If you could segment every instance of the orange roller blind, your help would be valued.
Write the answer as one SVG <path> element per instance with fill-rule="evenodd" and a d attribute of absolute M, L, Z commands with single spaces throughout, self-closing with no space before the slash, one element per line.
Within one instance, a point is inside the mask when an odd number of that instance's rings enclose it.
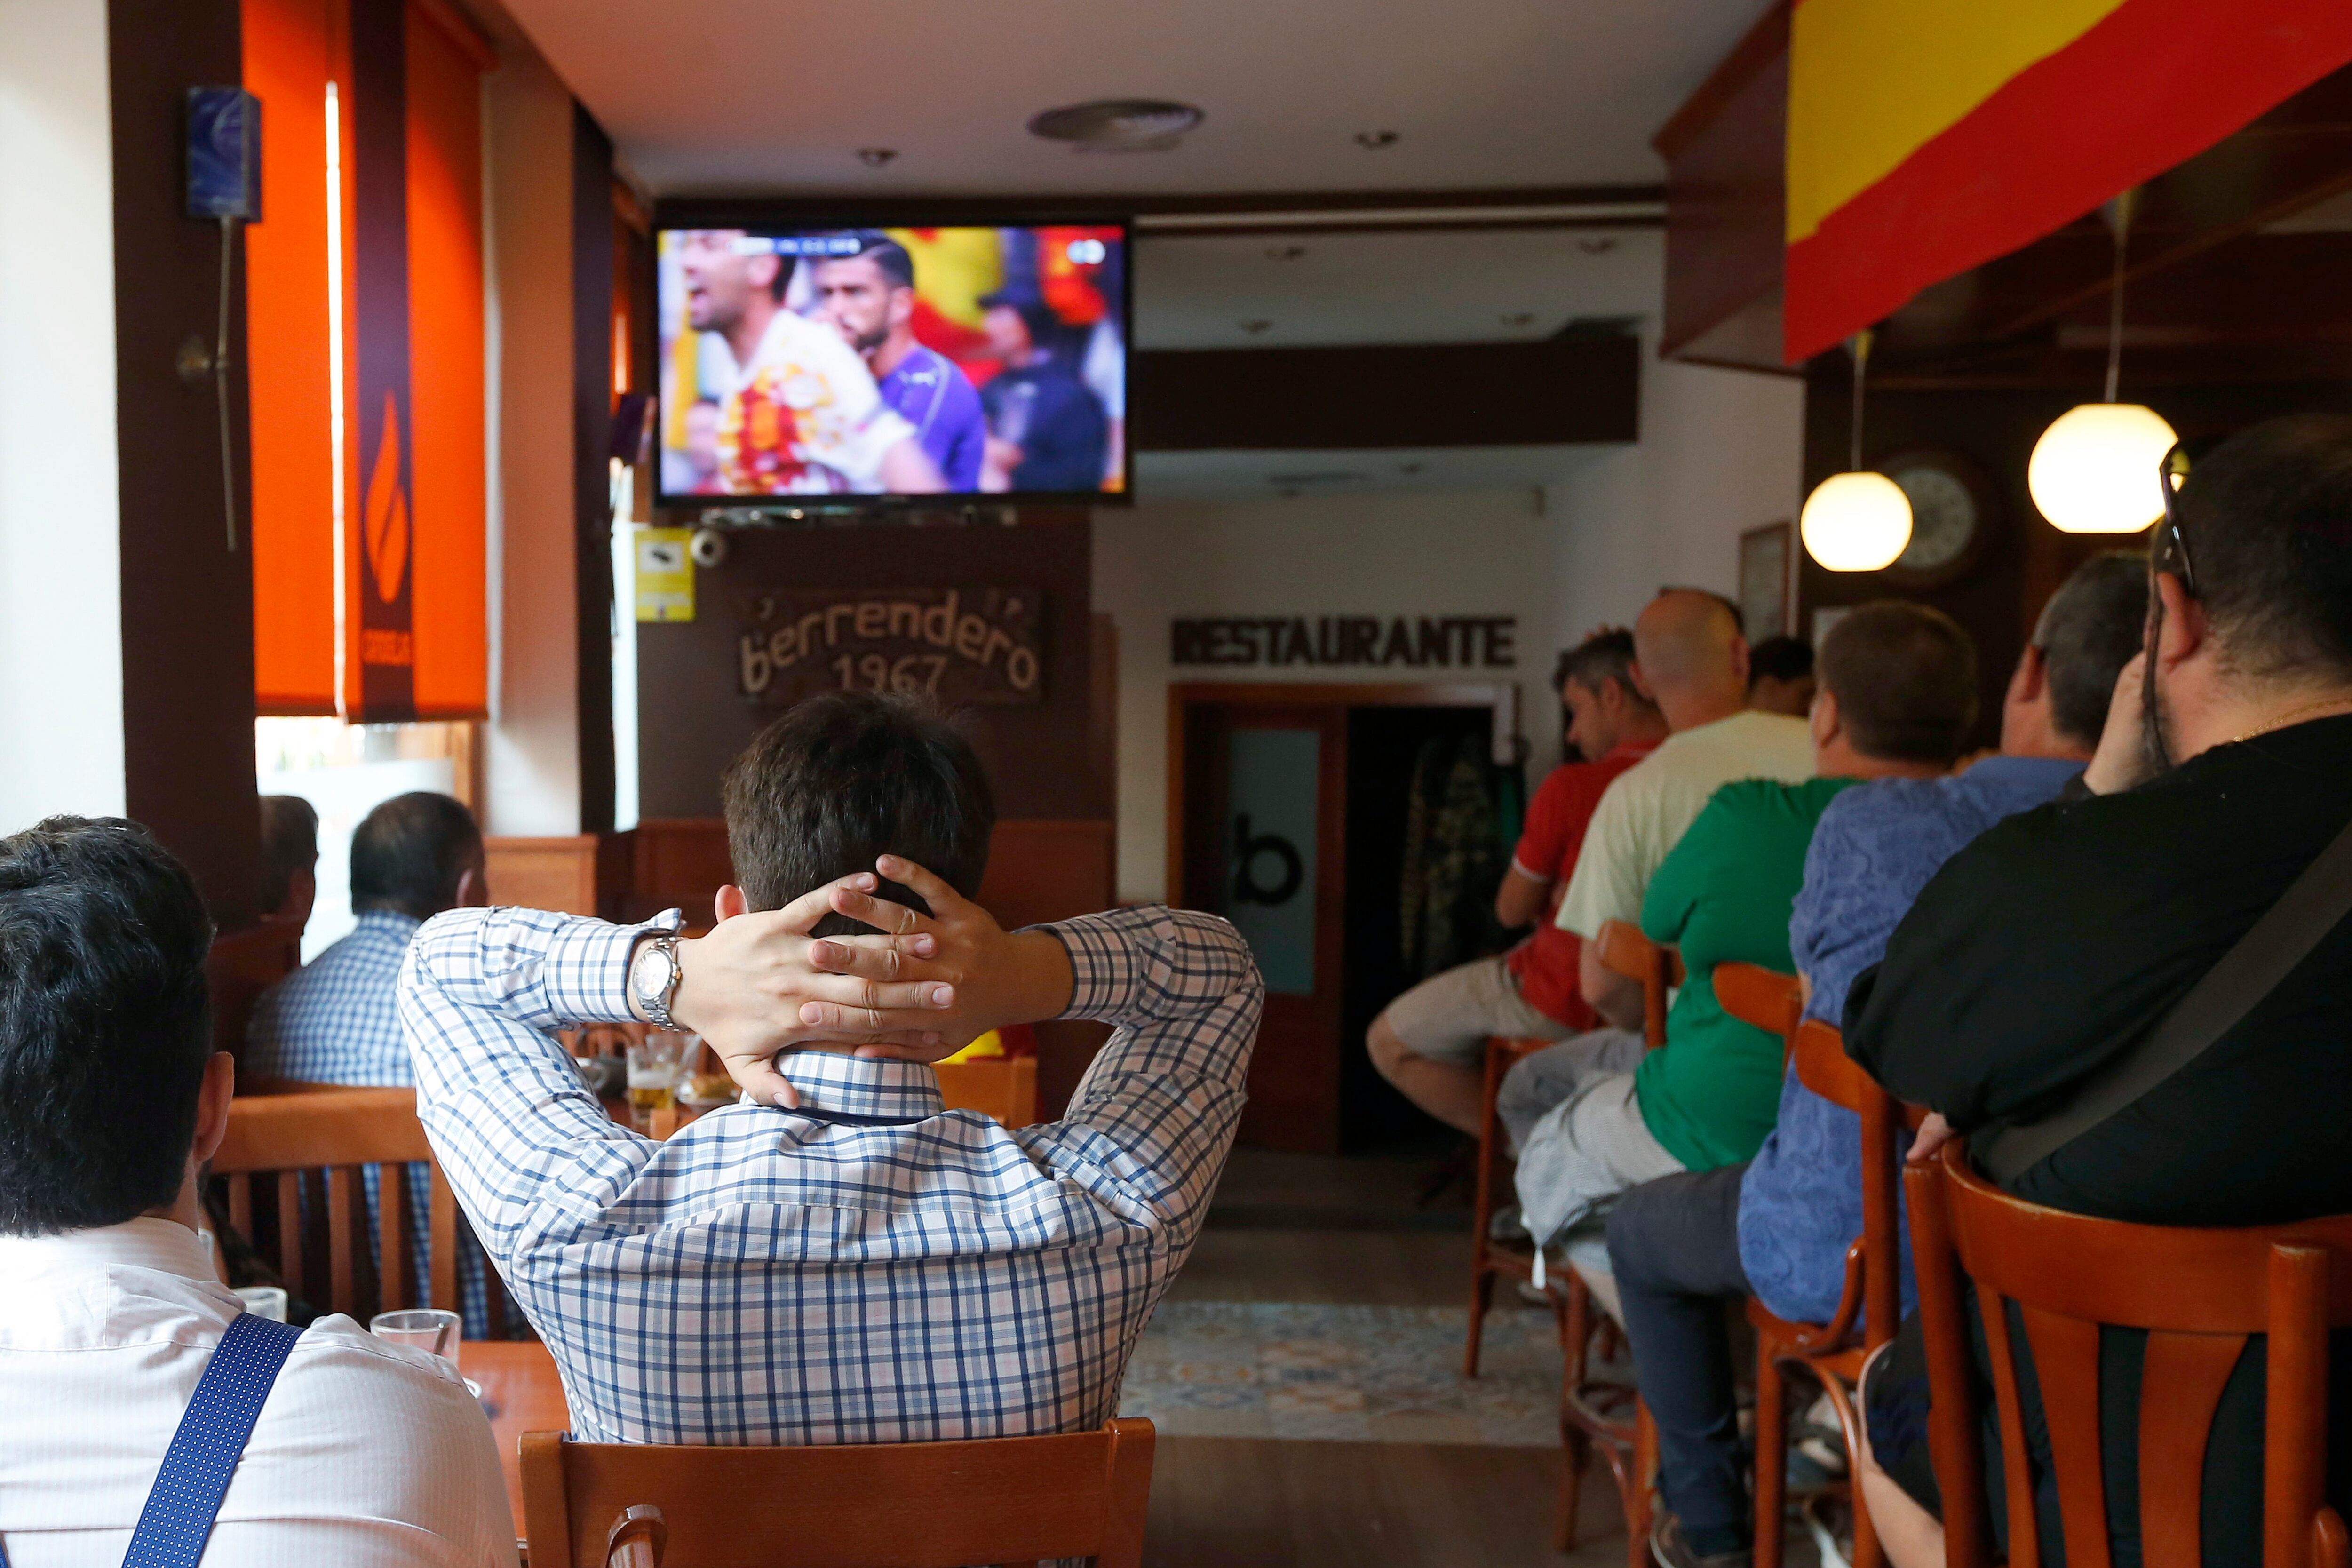
<path fill-rule="evenodd" d="M 353 70 L 350 0 L 242 0 L 246 86 L 262 100 L 264 217 L 247 233 L 257 698 L 262 714 L 342 714 L 353 720 L 478 718 L 487 714 L 487 490 L 480 75 L 495 62 L 464 21 L 432 0 L 404 0 L 398 70 Z M 357 204 L 383 201 L 389 189 L 405 226 L 412 497 L 413 711 L 365 711 L 358 614 L 363 503 L 354 354 L 367 326 L 354 277 Z M 396 83 L 405 135 L 394 143 L 405 168 L 396 185 L 360 178 L 352 131 L 357 79 Z M 341 132 L 334 151 L 341 178 L 330 192 L 330 88 Z M 335 451 L 331 420 L 339 394 L 345 422 L 343 450 Z M 338 552 L 335 518 L 339 465 L 345 531 Z M 339 307 L 344 330 L 337 344 L 331 326 Z"/>
<path fill-rule="evenodd" d="M 245 86 L 262 101 L 263 220 L 244 231 L 247 299 L 256 681 L 258 710 L 266 715 L 334 713 L 336 583 L 331 404 L 338 357 L 331 352 L 326 123 L 327 83 L 346 75 L 341 0 L 246 0 L 242 9 Z"/>
<path fill-rule="evenodd" d="M 481 47 L 433 9 L 412 2 L 408 9 L 405 77 L 411 394 L 413 413 L 415 703 L 420 719 L 475 718 L 487 715 L 486 435 L 480 104 Z"/>

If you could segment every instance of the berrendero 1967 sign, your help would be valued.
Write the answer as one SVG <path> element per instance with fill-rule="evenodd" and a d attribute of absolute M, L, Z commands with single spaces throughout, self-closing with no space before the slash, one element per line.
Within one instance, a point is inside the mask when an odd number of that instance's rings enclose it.
<path fill-rule="evenodd" d="M 1171 622 L 1172 664 L 1241 667 L 1306 665 L 1339 667 L 1401 666 L 1420 668 L 1515 668 L 1516 617 L 1325 616 L 1310 619 L 1301 616 L 1179 618 Z"/>
<path fill-rule="evenodd" d="M 759 595 L 747 602 L 738 647 L 741 694 L 768 705 L 785 706 L 825 689 L 928 693 L 945 704 L 1035 704 L 1043 698 L 1042 596 L 1034 588 L 960 585 L 950 587 L 787 592 Z"/>

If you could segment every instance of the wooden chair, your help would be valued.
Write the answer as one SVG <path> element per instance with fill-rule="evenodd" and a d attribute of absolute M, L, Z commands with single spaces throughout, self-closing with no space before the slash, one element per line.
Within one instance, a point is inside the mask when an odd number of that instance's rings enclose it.
<path fill-rule="evenodd" d="M 1850 1457 L 1861 1454 L 1859 1418 L 1852 1393 L 1867 1355 L 1894 1336 L 1900 1321 L 1900 1248 L 1896 1186 L 1901 1108 L 1844 1051 L 1839 1031 L 1815 1020 L 1795 1026 L 1791 1053 L 1799 1079 L 1807 1089 L 1860 1117 L 1863 1234 L 1849 1246 L 1841 1299 L 1828 1323 L 1806 1324 L 1781 1320 L 1751 1298 L 1746 1313 L 1757 1334 L 1754 1562 L 1775 1568 L 1783 1561 L 1789 1411 L 1784 1378 L 1790 1373 L 1803 1373 L 1828 1394 Z M 1878 1568 L 1885 1557 L 1859 1494 L 1854 1495 L 1854 1568 Z M 1723 970 L 1717 969 L 1717 998 L 1724 997 Z M 1769 1027 L 1757 1017 L 1738 1013 L 1747 1021 Z"/>
<path fill-rule="evenodd" d="M 1595 1335 L 1612 1342 L 1620 1331 L 1604 1314 L 1592 1311 L 1591 1286 L 1571 1269 L 1564 1281 L 1567 1355 L 1562 1411 L 1564 1544 L 1571 1542 L 1583 1475 L 1596 1448 L 1609 1466 L 1626 1521 L 1630 1568 L 1645 1568 L 1650 1562 L 1648 1538 L 1653 1511 L 1651 1494 L 1657 1459 L 1655 1433 L 1647 1410 L 1633 1386 L 1590 1376 L 1591 1346 Z M 1665 1044 L 1669 994 L 1687 978 L 1680 955 L 1674 946 L 1654 942 L 1630 921 L 1606 921 L 1596 939 L 1601 964 L 1642 987 L 1644 1046 L 1653 1050 Z"/>
<path fill-rule="evenodd" d="M 1095 1432 L 975 1441 L 839 1447 L 750 1447 L 577 1443 L 548 1431 L 525 1434 L 520 1442 L 525 1523 L 532 1568 L 608 1568 L 616 1519 L 641 1507 L 657 1509 L 667 1525 L 663 1561 L 674 1568 L 919 1568 L 1091 1557 L 1103 1568 L 1140 1568 L 1155 1433 L 1148 1419 L 1118 1418 Z"/>
<path fill-rule="evenodd" d="M 254 1237 L 256 1177 L 275 1176 L 278 1268 L 289 1286 L 329 1311 L 348 1313 L 364 1322 L 371 1312 L 364 1280 L 369 1260 L 359 1233 L 365 1220 L 360 1168 L 370 1164 L 393 1168 L 379 1184 L 378 1310 L 413 1305 L 457 1310 L 457 1207 L 415 1112 L 415 1093 L 405 1089 L 321 1089 L 296 1085 L 310 1091 L 237 1097 L 232 1101 L 226 1137 L 209 1165 L 214 1174 L 226 1177 L 231 1221 L 248 1237 Z M 323 1300 L 307 1284 L 301 1194 L 306 1175 L 324 1173 L 325 1203 L 328 1263 Z M 409 1193 L 401 1165 L 421 1162 L 430 1165 L 429 1286 L 421 1291 L 411 1275 Z M 488 1291 L 495 1332 L 502 1326 L 499 1289 Z"/>
<path fill-rule="evenodd" d="M 1604 923 L 1597 938 L 1601 963 L 1612 972 L 1641 985 L 1643 1002 L 1643 1037 L 1647 1047 L 1654 1049 L 1665 1043 L 1669 993 L 1683 984 L 1686 975 L 1677 949 L 1652 942 L 1632 922 L 1611 921 Z"/>
<path fill-rule="evenodd" d="M 667 1518 L 658 1508 L 649 1505 L 634 1505 L 625 1510 L 608 1533 L 605 1568 L 663 1568 L 667 1539 Z"/>
<path fill-rule="evenodd" d="M 2039 1568 L 2042 1563 L 2009 1304 L 2019 1308 L 2046 1420 L 2067 1562 L 2075 1568 L 2105 1568 L 2111 1560 L 2101 1444 L 2098 1330 L 2105 1324 L 2148 1331 L 2138 1426 L 2140 1525 L 2147 1568 L 2195 1568 L 2200 1558 L 2201 1480 L 2211 1421 L 2226 1381 L 2251 1335 L 2267 1335 L 2263 1501 L 2265 1568 L 2342 1568 L 2352 1557 L 2344 1521 L 2325 1502 L 2329 1329 L 2352 1326 L 2352 1215 L 2264 1227 L 2196 1229 L 2129 1225 L 2052 1210 L 2010 1196 L 1976 1175 L 1957 1139 L 1937 1158 L 1905 1170 L 1931 1387 L 1930 1447 L 1944 1506 L 1948 1565 L 1989 1568 L 1993 1560 L 1963 1280 L 1974 1284 L 1988 1346 L 2001 1443 L 2011 1568 Z"/>

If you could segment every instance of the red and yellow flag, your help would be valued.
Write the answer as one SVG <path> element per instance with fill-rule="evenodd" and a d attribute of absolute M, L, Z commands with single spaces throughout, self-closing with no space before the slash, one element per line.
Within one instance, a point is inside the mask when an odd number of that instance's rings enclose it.
<path fill-rule="evenodd" d="M 1797 363 L 1899 309 L 1919 289 L 2030 243 L 2219 142 L 2285 99 L 2352 60 L 2352 4 L 2345 0 L 1798 0 L 1792 12 L 1788 124 L 1785 357 Z"/>

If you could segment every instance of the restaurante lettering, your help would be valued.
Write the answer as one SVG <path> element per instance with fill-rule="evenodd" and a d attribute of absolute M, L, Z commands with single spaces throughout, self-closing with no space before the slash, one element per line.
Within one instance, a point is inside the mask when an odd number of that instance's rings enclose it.
<path fill-rule="evenodd" d="M 1171 662 L 1179 666 L 1265 667 L 1300 665 L 1342 667 L 1400 666 L 1446 668 L 1515 668 L 1516 617 L 1431 617 L 1328 616 L 1310 619 L 1301 616 L 1180 618 L 1171 621 Z"/>

